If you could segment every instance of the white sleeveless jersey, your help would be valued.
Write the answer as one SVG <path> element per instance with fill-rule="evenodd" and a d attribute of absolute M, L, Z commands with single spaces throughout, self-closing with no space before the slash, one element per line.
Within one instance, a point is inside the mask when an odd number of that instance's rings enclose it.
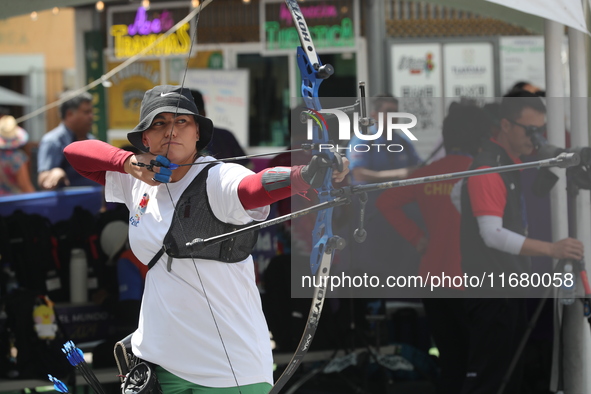
<path fill-rule="evenodd" d="M 268 330 L 262 310 L 260 295 L 255 282 L 254 264 L 251 256 L 239 263 L 224 263 L 210 260 L 174 259 L 170 273 L 166 268 L 168 257 L 165 253 L 147 275 L 138 328 L 131 339 L 134 354 L 145 360 L 159 365 L 183 379 L 208 387 L 234 387 L 236 383 L 230 367 L 231 363 L 239 385 L 244 385 L 265 382 L 273 384 L 271 347 Z M 107 201 L 125 203 L 130 211 L 129 239 L 132 250 L 141 262 L 147 265 L 161 247 L 174 215 L 174 208 L 165 185 L 150 186 L 126 174 L 107 171 L 105 191 Z M 254 220 L 263 221 L 269 213 L 269 206 L 247 211 L 242 207 L 237 192 L 239 181 L 253 173 L 242 166 L 234 164 L 221 164 L 210 169 L 207 181 L 207 192 L 212 210 L 219 220 L 235 224 L 246 224 Z M 172 199 L 176 203 L 187 186 L 206 165 L 193 166 L 181 181 L 168 184 Z M 220 339 L 220 333 L 230 358 L 229 362 Z M 213 310 L 219 331 L 219 335 L 209 307 Z M 210 157 L 200 158 L 196 162 L 214 160 Z"/>

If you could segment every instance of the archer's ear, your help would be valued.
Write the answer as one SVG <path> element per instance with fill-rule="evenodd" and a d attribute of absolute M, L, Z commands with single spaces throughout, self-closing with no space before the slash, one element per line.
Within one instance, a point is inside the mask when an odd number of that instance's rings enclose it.
<path fill-rule="evenodd" d="M 142 132 L 142 143 L 144 146 L 148 146 L 148 142 L 144 132 Z"/>

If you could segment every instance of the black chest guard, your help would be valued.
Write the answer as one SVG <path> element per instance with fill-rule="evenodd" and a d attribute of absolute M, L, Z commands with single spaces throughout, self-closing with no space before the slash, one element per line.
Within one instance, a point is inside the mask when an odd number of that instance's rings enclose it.
<path fill-rule="evenodd" d="M 182 194 L 175 208 L 173 220 L 164 240 L 162 249 L 153 257 L 148 266 L 150 269 L 157 262 L 164 252 L 169 256 L 168 268 L 170 271 L 171 258 L 194 258 L 218 261 L 228 263 L 234 263 L 242 261 L 249 256 L 257 240 L 258 232 L 254 231 L 234 237 L 222 242 L 210 245 L 199 250 L 185 244 L 196 238 L 206 238 L 234 231 L 247 226 L 225 223 L 216 218 L 211 208 L 207 192 L 206 182 L 209 170 L 217 164 L 210 164 L 200 172 Z"/>

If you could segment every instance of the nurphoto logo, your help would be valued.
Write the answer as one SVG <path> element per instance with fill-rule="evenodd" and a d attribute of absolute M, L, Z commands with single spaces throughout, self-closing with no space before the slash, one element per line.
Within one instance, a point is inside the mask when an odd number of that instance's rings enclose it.
<path fill-rule="evenodd" d="M 359 113 L 353 112 L 353 123 L 352 128 L 349 116 L 344 112 L 338 109 L 323 109 L 320 113 L 313 110 L 309 110 L 307 121 L 307 140 L 313 140 L 314 122 L 320 126 L 327 123 L 322 115 L 328 114 L 333 115 L 337 118 L 339 130 L 338 138 L 342 141 L 351 140 L 352 135 L 351 130 L 357 138 L 362 141 L 374 141 L 380 139 L 385 132 L 386 141 L 393 141 L 393 135 L 395 130 L 399 130 L 405 134 L 410 140 L 417 141 L 415 135 L 409 130 L 417 124 L 417 117 L 411 113 L 397 112 L 378 113 L 376 122 L 369 133 L 365 134 L 360 130 Z M 345 150 L 359 152 L 368 152 L 371 150 L 379 151 L 383 149 L 393 153 L 402 152 L 403 146 L 399 144 L 369 143 L 361 143 L 341 147 L 337 144 L 320 144 L 319 150 Z M 399 123 L 399 121 L 409 118 L 410 122 L 404 123 Z"/>

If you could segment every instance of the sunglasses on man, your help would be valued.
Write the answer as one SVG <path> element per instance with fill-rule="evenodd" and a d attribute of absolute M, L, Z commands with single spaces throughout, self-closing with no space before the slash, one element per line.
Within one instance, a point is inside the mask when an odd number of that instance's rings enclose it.
<path fill-rule="evenodd" d="M 532 136 L 534 133 L 545 134 L 547 125 L 539 126 L 524 125 L 509 119 L 508 119 L 510 123 L 523 128 L 525 130 L 526 136 Z"/>

